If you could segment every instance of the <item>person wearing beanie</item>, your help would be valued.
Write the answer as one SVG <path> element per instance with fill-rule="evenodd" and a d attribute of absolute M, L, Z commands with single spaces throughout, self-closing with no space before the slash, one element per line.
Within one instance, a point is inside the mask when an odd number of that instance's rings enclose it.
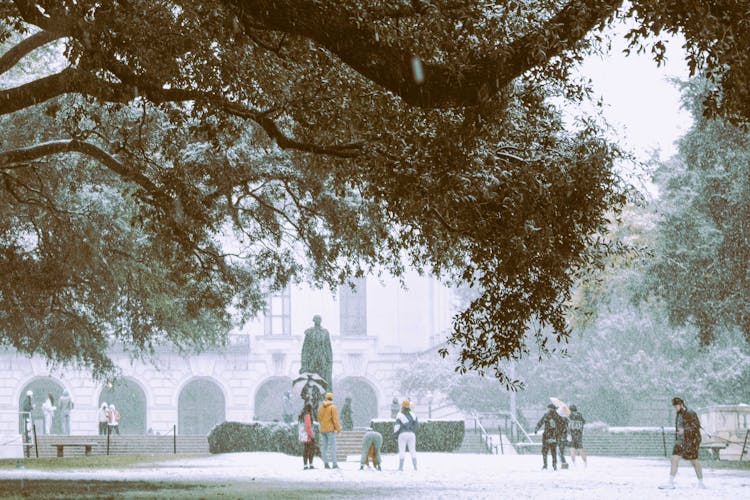
<path fill-rule="evenodd" d="M 336 454 L 336 433 L 340 432 L 341 428 L 338 417 L 338 410 L 336 406 L 333 402 L 333 394 L 329 392 L 325 394 L 325 399 L 318 409 L 317 418 L 320 426 L 321 444 L 321 457 L 324 463 L 324 467 L 327 469 L 331 468 L 338 469 Z M 332 466 L 328 462 L 328 451 L 331 450 L 331 456 Z"/>
<path fill-rule="evenodd" d="M 672 400 L 672 405 L 676 412 L 675 419 L 675 442 L 672 453 L 671 462 L 669 483 L 658 488 L 663 489 L 675 489 L 674 483 L 679 464 L 680 458 L 690 461 L 695 471 L 698 481 L 699 488 L 705 488 L 703 481 L 702 467 L 698 459 L 698 451 L 701 440 L 700 423 L 698 416 L 694 411 L 688 409 L 683 399 L 675 396 Z"/>
<path fill-rule="evenodd" d="M 569 430 L 571 438 L 570 456 L 573 464 L 575 465 L 576 455 L 576 450 L 578 451 L 583 461 L 585 466 L 587 466 L 587 458 L 582 446 L 582 437 L 585 420 L 581 413 L 577 409 L 576 405 L 571 405 L 570 407 L 571 413 L 568 418 L 569 422 Z"/>
<path fill-rule="evenodd" d="M 408 448 L 411 457 L 414 470 L 417 470 L 416 445 L 416 431 L 419 424 L 418 419 L 412 410 L 409 400 L 403 400 L 400 410 L 396 417 L 394 425 L 394 433 L 397 435 L 399 455 L 399 471 L 403 471 L 403 466 L 406 452 Z"/>
<path fill-rule="evenodd" d="M 547 468 L 547 453 L 551 452 L 553 469 L 557 471 L 557 442 L 558 430 L 561 425 L 560 422 L 561 417 L 557 414 L 555 405 L 550 403 L 548 406 L 548 411 L 544 414 L 535 427 L 535 433 L 538 433 L 539 429 L 543 427 L 542 442 L 543 470 Z"/>

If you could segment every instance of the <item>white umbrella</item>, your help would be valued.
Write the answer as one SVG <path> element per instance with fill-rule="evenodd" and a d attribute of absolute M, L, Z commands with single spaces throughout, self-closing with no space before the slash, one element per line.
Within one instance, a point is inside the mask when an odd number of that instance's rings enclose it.
<path fill-rule="evenodd" d="M 315 373 L 305 372 L 302 373 L 296 378 L 292 382 L 294 390 L 301 396 L 305 387 L 313 388 L 317 388 L 322 395 L 324 393 L 327 386 L 325 379 Z"/>
<path fill-rule="evenodd" d="M 565 417 L 569 416 L 571 412 L 567 405 L 561 400 L 555 397 L 550 397 L 550 401 L 557 407 L 557 413 L 561 416 Z"/>

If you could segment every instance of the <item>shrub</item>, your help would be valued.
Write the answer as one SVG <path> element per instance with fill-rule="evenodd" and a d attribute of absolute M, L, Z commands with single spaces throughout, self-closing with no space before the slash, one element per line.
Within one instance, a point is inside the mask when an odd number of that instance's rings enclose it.
<path fill-rule="evenodd" d="M 251 423 L 223 422 L 212 429 L 208 437 L 210 453 L 242 452 L 253 451 L 266 451 L 279 452 L 294 455 L 302 455 L 302 446 L 297 439 L 297 423 L 292 424 L 273 422 L 255 422 Z"/>
<path fill-rule="evenodd" d="M 420 451 L 443 452 L 452 452 L 459 448 L 463 441 L 465 429 L 463 420 L 455 421 L 439 420 L 421 420 L 416 432 L 417 447 Z M 371 427 L 383 435 L 383 445 L 381 451 L 385 453 L 396 453 L 398 449 L 397 438 L 393 431 L 394 420 L 372 420 Z"/>

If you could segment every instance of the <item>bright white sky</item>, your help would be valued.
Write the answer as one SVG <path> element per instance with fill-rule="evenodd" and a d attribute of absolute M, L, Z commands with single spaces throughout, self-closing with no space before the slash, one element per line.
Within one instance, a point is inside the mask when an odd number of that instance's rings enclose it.
<path fill-rule="evenodd" d="M 615 127 L 622 141 L 618 141 L 621 145 L 626 146 L 641 160 L 647 160 L 654 150 L 659 150 L 661 159 L 665 160 L 675 153 L 674 141 L 687 131 L 691 124 L 690 114 L 680 108 L 680 94 L 676 86 L 668 80 L 676 77 L 685 81 L 688 77 L 688 71 L 681 46 L 683 41 L 676 39 L 669 42 L 667 54 L 669 58 L 666 65 L 658 68 L 650 53 L 623 55 L 622 50 L 627 46 L 623 37 L 626 28 L 620 26 L 613 37 L 611 53 L 606 57 L 588 57 L 581 69 L 581 74 L 592 79 L 595 92 L 604 99 L 606 119 Z"/>

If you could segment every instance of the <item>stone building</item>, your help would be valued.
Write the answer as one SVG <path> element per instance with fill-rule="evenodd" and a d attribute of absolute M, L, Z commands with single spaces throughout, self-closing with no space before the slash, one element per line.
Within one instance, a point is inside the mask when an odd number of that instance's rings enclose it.
<path fill-rule="evenodd" d="M 67 389 L 75 405 L 71 415 L 71 433 L 76 435 L 97 434 L 97 410 L 102 402 L 115 403 L 121 415 L 120 429 L 123 434 L 166 434 L 175 429 L 179 435 L 205 434 L 217 423 L 223 421 L 281 420 L 283 394 L 292 390 L 292 380 L 298 375 L 303 332 L 311 326 L 314 314 L 322 315 L 324 328 L 330 331 L 333 350 L 333 376 L 336 402 L 352 396 L 355 427 L 366 425 L 371 418 L 388 416 L 392 398 L 398 394 L 394 371 L 406 364 L 414 353 L 426 350 L 445 339 L 453 312 L 452 292 L 434 280 L 414 274 L 406 277 L 406 289 L 392 278 L 369 278 L 358 280 L 355 289 L 344 287 L 336 293 L 295 286 L 269 297 L 265 314 L 231 334 L 228 346 L 222 350 L 186 357 L 167 348 L 157 349 L 153 361 L 133 361 L 124 350 L 114 346 L 111 355 L 122 371 L 122 376 L 111 385 L 95 381 L 87 371 L 50 368 L 44 359 L 26 356 L 10 350 L 0 351 L 0 436 L 18 436 L 21 425 L 18 413 L 25 393 L 32 389 L 35 408 L 32 416 L 41 431 L 41 406 L 50 391 L 56 399 Z M 60 417 L 55 416 L 53 434 L 61 430 Z M 295 412 L 299 410 L 299 399 L 294 395 Z"/>

